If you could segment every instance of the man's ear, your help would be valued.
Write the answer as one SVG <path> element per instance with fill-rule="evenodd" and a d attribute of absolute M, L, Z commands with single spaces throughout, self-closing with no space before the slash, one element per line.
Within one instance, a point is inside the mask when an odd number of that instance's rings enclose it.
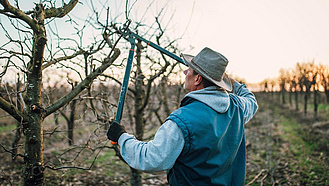
<path fill-rule="evenodd" d="M 195 80 L 194 85 L 197 86 L 201 84 L 203 79 L 203 77 L 199 74 L 197 74 L 195 78 Z"/>

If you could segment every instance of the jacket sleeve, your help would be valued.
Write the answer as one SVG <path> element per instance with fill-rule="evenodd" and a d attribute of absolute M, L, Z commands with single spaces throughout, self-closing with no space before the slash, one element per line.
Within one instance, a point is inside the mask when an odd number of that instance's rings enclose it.
<path fill-rule="evenodd" d="M 252 93 L 247 89 L 245 84 L 240 84 L 239 82 L 235 82 L 233 85 L 233 93 L 237 95 L 240 99 L 244 112 L 244 119 L 246 124 L 255 114 L 258 109 L 258 105 L 255 97 L 253 93 Z"/>
<path fill-rule="evenodd" d="M 155 135 L 154 139 L 148 142 L 143 142 L 138 140 L 132 135 L 125 133 L 120 136 L 118 143 L 121 147 L 121 154 L 124 160 L 133 168 L 144 171 L 149 172 L 168 170 L 168 169 L 172 168 L 176 160 L 180 154 L 183 148 L 184 144 L 184 139 L 183 134 L 181 130 L 176 123 L 168 119 L 158 130 Z"/>

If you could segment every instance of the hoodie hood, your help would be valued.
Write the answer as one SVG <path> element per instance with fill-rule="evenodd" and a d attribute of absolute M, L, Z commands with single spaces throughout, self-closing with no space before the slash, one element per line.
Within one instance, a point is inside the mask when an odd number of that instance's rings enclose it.
<path fill-rule="evenodd" d="M 202 102 L 210 107 L 214 110 L 219 113 L 224 113 L 228 110 L 230 102 L 229 94 L 225 91 L 222 91 L 218 89 L 220 88 L 215 86 L 211 86 L 200 90 L 189 92 L 191 93 L 186 94 L 185 98 L 186 97 L 190 97 L 199 101 Z"/>

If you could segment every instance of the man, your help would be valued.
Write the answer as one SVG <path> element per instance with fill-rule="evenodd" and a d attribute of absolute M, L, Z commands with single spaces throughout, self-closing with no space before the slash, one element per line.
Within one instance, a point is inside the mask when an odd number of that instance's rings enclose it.
<path fill-rule="evenodd" d="M 170 185 L 244 185 L 246 164 L 246 151 L 244 129 L 244 124 L 248 122 L 254 115 L 257 111 L 258 107 L 255 97 L 245 86 L 228 77 L 225 72 L 228 61 L 223 55 L 206 47 L 194 57 L 186 54 L 182 54 L 184 61 L 188 64 L 189 68 L 183 72 L 186 75 L 184 87 L 189 92 L 182 101 L 180 108 L 171 113 L 162 126 L 158 129 L 153 140 L 146 142 L 138 141 L 133 136 L 128 134 L 120 124 L 113 122 L 108 132 L 108 138 L 113 141 L 118 143 L 121 148 L 121 155 L 131 167 L 144 171 L 158 171 L 167 170 L 167 178 Z M 226 91 L 232 91 L 233 87 L 233 94 Z"/>

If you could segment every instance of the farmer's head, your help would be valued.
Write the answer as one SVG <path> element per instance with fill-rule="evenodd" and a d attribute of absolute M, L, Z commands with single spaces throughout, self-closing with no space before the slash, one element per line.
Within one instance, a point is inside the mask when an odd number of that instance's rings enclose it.
<path fill-rule="evenodd" d="M 230 91 L 232 90 L 232 86 L 225 73 L 226 68 L 228 61 L 225 56 L 209 48 L 205 47 L 204 49 L 199 52 L 196 56 L 194 56 L 187 54 L 182 54 L 183 60 L 187 63 L 189 67 L 184 73 L 186 75 L 184 87 L 188 92 L 198 90 L 210 86 L 215 85 L 223 88 Z"/>

